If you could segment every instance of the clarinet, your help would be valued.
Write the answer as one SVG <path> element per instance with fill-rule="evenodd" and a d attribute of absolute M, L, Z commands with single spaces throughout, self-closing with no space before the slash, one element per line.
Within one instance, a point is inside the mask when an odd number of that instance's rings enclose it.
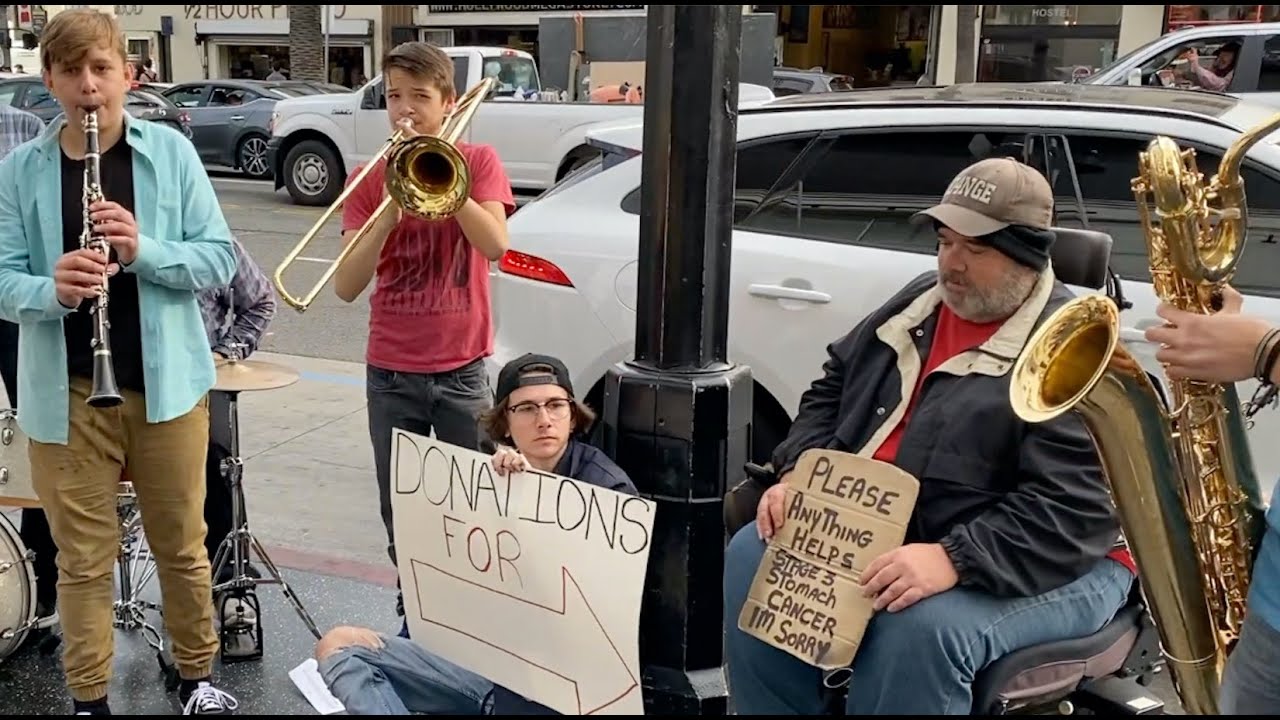
<path fill-rule="evenodd" d="M 93 352 L 92 392 L 86 401 L 88 405 L 99 408 L 115 407 L 124 402 L 118 389 L 114 370 L 109 331 L 110 323 L 107 311 L 109 292 L 107 271 L 104 267 L 100 292 L 90 311 L 94 318 L 93 336 L 91 345 Z M 89 208 L 94 203 L 103 199 L 100 177 L 100 156 L 97 108 L 87 108 L 84 113 L 83 128 L 86 140 L 85 166 L 82 203 L 83 207 L 83 227 L 81 237 L 81 248 L 97 250 L 109 262 L 111 248 L 104 235 L 94 227 Z"/>

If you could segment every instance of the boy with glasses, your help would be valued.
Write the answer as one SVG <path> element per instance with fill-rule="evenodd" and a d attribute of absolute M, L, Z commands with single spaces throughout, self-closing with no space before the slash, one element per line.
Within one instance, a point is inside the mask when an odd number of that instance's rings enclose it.
<path fill-rule="evenodd" d="M 405 715 L 410 714 L 501 715 L 558 714 L 433 653 L 403 634 L 391 637 L 366 628 L 343 626 L 332 629 L 315 646 L 319 669 L 331 691 L 351 715 Z M 532 468 L 633 495 L 638 493 L 628 476 L 604 453 L 573 436 L 587 433 L 595 419 L 594 413 L 574 397 L 568 371 L 560 360 L 550 356 L 527 354 L 508 363 L 498 375 L 496 405 L 481 418 L 486 432 L 499 447 L 491 462 L 500 475 Z"/>

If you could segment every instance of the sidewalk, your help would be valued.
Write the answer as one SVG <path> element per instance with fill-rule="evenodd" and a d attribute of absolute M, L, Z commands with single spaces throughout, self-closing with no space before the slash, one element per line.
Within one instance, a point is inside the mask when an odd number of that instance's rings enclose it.
<path fill-rule="evenodd" d="M 228 664 L 215 660 L 214 677 L 220 688 L 234 696 L 239 704 L 235 712 L 241 715 L 319 715 L 289 677 L 289 672 L 313 655 L 314 638 L 285 598 L 279 585 L 262 585 L 256 590 L 263 622 L 263 656 L 260 660 Z M 281 573 L 322 632 L 339 624 L 358 624 L 393 633 L 400 624 L 395 614 L 395 591 L 356 581 L 282 569 Z M 113 714 L 167 715 L 182 714 L 177 693 L 167 691 L 157 658 L 140 631 L 117 630 L 113 677 L 108 691 Z M 65 688 L 59 655 L 61 647 L 45 655 L 28 645 L 0 663 L 0 716 L 70 715 L 71 699 Z M 154 579 L 142 594 L 147 600 L 159 601 L 158 584 Z M 147 613 L 147 621 L 158 626 L 157 614 Z"/>
<path fill-rule="evenodd" d="M 365 410 L 364 368 L 361 364 L 259 352 L 251 359 L 284 365 L 300 372 L 299 382 L 281 389 L 241 393 L 239 407 L 241 455 L 244 459 L 244 489 L 251 529 L 281 566 L 351 577 L 394 588 L 396 574 L 386 552 L 385 534 L 380 519 L 376 481 Z"/>

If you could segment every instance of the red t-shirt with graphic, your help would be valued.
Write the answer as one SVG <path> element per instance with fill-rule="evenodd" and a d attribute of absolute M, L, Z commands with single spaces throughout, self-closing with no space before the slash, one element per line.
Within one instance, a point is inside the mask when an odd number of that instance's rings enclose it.
<path fill-rule="evenodd" d="M 921 386 L 928 374 L 954 356 L 983 344 L 992 337 L 1003 322 L 977 323 L 962 319 L 943 303 L 940 310 L 933 343 L 911 397 L 907 411 L 898 425 L 873 455 L 876 460 L 891 463 L 895 460 L 906 424 L 916 404 Z M 1111 551 L 1108 556 L 1127 566 L 1132 572 L 1137 570 L 1130 552 L 1122 547 Z"/>
<path fill-rule="evenodd" d="M 493 352 L 488 259 L 468 242 L 455 218 L 432 222 L 405 215 L 386 241 L 377 263 L 372 296 L 366 362 L 386 370 L 417 373 L 435 373 L 453 370 Z M 500 159 L 491 145 L 457 144 L 466 160 L 472 176 L 471 198 L 478 203 L 493 201 L 502 203 L 508 216 L 516 210 L 512 190 Z M 374 167 L 343 205 L 342 232 L 360 229 L 383 200 L 385 159 Z M 357 167 L 347 179 L 348 185 L 361 168 Z"/>

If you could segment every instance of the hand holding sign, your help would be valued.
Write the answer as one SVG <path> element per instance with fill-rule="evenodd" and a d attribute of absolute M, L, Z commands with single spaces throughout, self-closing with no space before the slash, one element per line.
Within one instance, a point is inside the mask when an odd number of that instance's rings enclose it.
<path fill-rule="evenodd" d="M 509 454 L 499 459 L 396 428 L 392 435 L 395 538 L 410 637 L 431 651 L 521 695 L 566 715 L 644 714 L 639 681 L 638 623 L 656 506 L 651 501 L 530 468 Z"/>
<path fill-rule="evenodd" d="M 769 493 L 782 496 L 782 522 L 766 507 L 772 503 L 762 499 L 760 523 L 768 522 L 772 535 L 739 619 L 740 629 L 817 667 L 831 669 L 850 665 L 876 605 L 862 584 L 863 572 L 876 559 L 900 547 L 918 494 L 919 481 L 893 465 L 830 449 L 805 451 L 792 471 Z M 902 576 L 895 575 L 890 585 Z"/>

